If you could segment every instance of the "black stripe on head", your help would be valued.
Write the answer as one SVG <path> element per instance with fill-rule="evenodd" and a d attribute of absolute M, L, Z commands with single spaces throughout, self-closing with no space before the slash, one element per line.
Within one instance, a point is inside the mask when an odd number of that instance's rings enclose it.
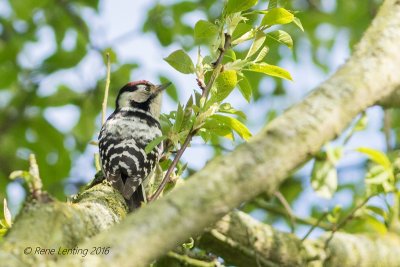
<path fill-rule="evenodd" d="M 130 105 L 131 107 L 140 109 L 145 111 L 149 111 L 150 110 L 150 106 L 152 99 L 150 96 L 149 99 L 144 102 L 142 102 L 140 103 L 133 100 L 130 101 Z"/>

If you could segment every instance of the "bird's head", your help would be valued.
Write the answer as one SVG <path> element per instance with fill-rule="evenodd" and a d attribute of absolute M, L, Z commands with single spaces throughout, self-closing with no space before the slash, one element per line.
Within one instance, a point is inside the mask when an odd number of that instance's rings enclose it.
<path fill-rule="evenodd" d="M 139 81 L 131 82 L 120 89 L 116 101 L 116 109 L 125 108 L 136 108 L 144 110 L 150 112 L 154 117 L 158 118 L 160 113 L 161 105 L 161 92 L 165 89 L 171 84 L 170 82 L 160 85 L 156 85 L 144 80 Z"/>

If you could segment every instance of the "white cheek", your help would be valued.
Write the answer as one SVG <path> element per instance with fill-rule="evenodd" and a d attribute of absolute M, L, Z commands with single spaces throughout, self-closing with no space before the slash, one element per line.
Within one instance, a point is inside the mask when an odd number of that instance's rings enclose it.
<path fill-rule="evenodd" d="M 130 98 L 128 93 L 125 93 L 121 95 L 118 103 L 120 107 L 124 107 L 129 106 Z"/>
<path fill-rule="evenodd" d="M 134 93 L 133 93 L 131 97 L 131 99 L 135 101 L 136 102 L 141 103 L 147 101 L 149 97 L 149 94 L 144 91 L 139 91 Z"/>
<path fill-rule="evenodd" d="M 136 101 L 134 102 L 141 103 L 147 101 L 149 97 L 149 93 L 146 91 L 138 91 L 134 92 L 128 92 L 124 93 L 120 96 L 119 101 L 118 103 L 119 107 L 129 107 L 131 101 Z"/>

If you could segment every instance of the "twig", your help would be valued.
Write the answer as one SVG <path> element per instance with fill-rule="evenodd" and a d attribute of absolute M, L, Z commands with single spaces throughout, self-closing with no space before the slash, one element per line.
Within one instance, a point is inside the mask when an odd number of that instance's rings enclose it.
<path fill-rule="evenodd" d="M 167 253 L 167 256 L 172 258 L 178 261 L 184 265 L 184 266 L 203 267 L 212 267 L 216 266 L 215 263 L 216 262 L 207 262 L 189 257 L 188 255 L 184 255 L 174 252 L 171 251 Z"/>
<path fill-rule="evenodd" d="M 238 242 L 231 237 L 224 234 L 215 229 L 211 229 L 209 232 L 215 239 L 223 243 L 225 245 L 223 246 L 228 246 L 237 250 L 248 257 L 254 258 L 255 256 L 255 251 L 251 248 L 248 246 L 243 245 Z M 277 267 L 278 267 L 278 264 L 276 264 L 272 261 L 265 257 L 259 257 L 258 260 L 262 265 L 262 266 Z"/>
<path fill-rule="evenodd" d="M 110 56 L 108 52 L 106 53 L 107 65 L 107 75 L 105 89 L 104 97 L 102 105 L 102 126 L 105 122 L 106 118 L 106 113 L 108 97 L 109 92 L 110 78 Z"/>
<path fill-rule="evenodd" d="M 257 199 L 253 201 L 257 206 L 269 212 L 285 216 L 287 215 L 287 212 L 284 210 L 261 199 Z M 312 226 L 317 224 L 318 220 L 311 217 L 312 218 L 303 218 L 293 214 L 294 218 L 298 223 L 306 225 L 310 225 Z M 330 230 L 332 229 L 332 225 L 325 223 L 320 222 L 318 226 L 323 229 L 326 230 Z"/>
<path fill-rule="evenodd" d="M 94 160 L 96 172 L 102 171 L 101 170 L 100 157 L 99 153 L 94 153 Z"/>
<path fill-rule="evenodd" d="M 31 176 L 30 187 L 31 193 L 33 198 L 38 199 L 39 199 L 42 194 L 42 189 L 43 185 L 39 174 L 39 168 L 37 164 L 36 158 L 34 154 L 30 154 L 29 157 L 29 163 L 30 167 L 29 168 L 29 172 Z"/>
<path fill-rule="evenodd" d="M 220 49 L 220 53 L 219 56 L 216 61 L 211 64 L 214 66 L 214 70 L 207 85 L 203 91 L 202 96 L 202 98 L 207 98 L 210 90 L 216 78 L 221 70 L 222 66 L 222 64 L 221 64 L 226 51 L 230 48 L 231 44 L 231 35 L 230 35 L 227 33 L 225 33 L 225 40 L 224 47 Z"/>
<path fill-rule="evenodd" d="M 206 85 L 205 85 L 203 80 L 198 78 L 196 79 L 198 87 L 202 90 L 203 93 L 206 87 Z"/>
<path fill-rule="evenodd" d="M 184 142 L 178 151 L 173 161 L 169 167 L 160 185 L 154 194 L 148 198 L 148 203 L 158 198 L 161 193 L 164 189 L 166 185 L 169 181 L 172 173 L 179 161 L 187 147 L 189 146 L 190 142 L 197 132 L 197 129 L 194 129 L 192 126 Z M 204 103 L 208 96 L 210 88 L 211 88 L 222 67 L 222 60 L 224 55 L 226 51 L 230 46 L 231 42 L 231 36 L 225 32 L 225 41 L 224 48 L 220 50 L 219 58 L 213 63 L 214 69 L 210 79 L 206 87 L 203 91 L 202 95 L 202 99 L 204 99 Z M 198 114 L 196 112 L 196 117 Z"/>
<path fill-rule="evenodd" d="M 324 212 L 316 222 L 316 223 L 312 225 L 312 226 L 301 240 L 301 242 L 302 242 L 307 239 L 309 235 L 313 232 L 315 228 L 319 226 L 319 225 L 322 221 L 323 220 L 325 219 L 328 214 L 328 212 Z"/>
<path fill-rule="evenodd" d="M 392 194 L 393 194 L 393 202 L 391 210 L 392 210 L 392 214 L 390 222 L 389 221 L 390 229 L 392 229 L 398 227 L 399 221 L 400 203 L 400 196 L 396 189 Z"/>
<path fill-rule="evenodd" d="M 282 194 L 278 191 L 274 193 L 275 196 L 283 206 L 287 212 L 287 214 L 289 218 L 291 230 L 292 233 L 294 233 L 295 229 L 295 217 L 291 208 L 290 205 Z"/>
<path fill-rule="evenodd" d="M 386 151 L 389 152 L 393 150 L 392 148 L 391 139 L 392 121 L 392 115 L 391 110 L 385 109 L 384 112 L 384 117 L 383 130 L 385 138 L 386 146 Z"/>
<path fill-rule="evenodd" d="M 176 166 L 184 152 L 188 146 L 194 134 L 190 133 L 186 138 L 183 145 L 181 147 L 178 151 L 173 161 L 167 171 L 160 185 L 154 194 L 148 198 L 148 202 L 150 202 L 158 198 L 161 193 L 170 179 L 170 174 L 171 176 L 172 172 Z"/>
<path fill-rule="evenodd" d="M 332 239 L 335 233 L 346 225 L 353 217 L 356 211 L 363 207 L 374 195 L 369 195 L 364 201 L 358 205 L 345 217 L 336 225 L 332 228 L 331 233 L 329 237 L 325 242 L 325 244 L 324 248 L 326 249 L 328 245 Z"/>

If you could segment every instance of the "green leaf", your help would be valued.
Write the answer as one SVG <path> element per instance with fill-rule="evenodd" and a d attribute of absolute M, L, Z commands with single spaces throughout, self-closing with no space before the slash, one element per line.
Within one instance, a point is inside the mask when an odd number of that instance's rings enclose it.
<path fill-rule="evenodd" d="M 0 64 L 0 73 L 2 74 L 2 78 L 0 80 L 0 88 L 6 88 L 10 86 L 10 85 L 18 80 L 17 75 L 18 77 L 18 70 L 16 66 L 9 64 L 5 64 L 3 60 L 2 64 Z M 2 49 L 1 51 L 4 53 L 3 51 L 7 51 L 7 49 Z"/>
<path fill-rule="evenodd" d="M 254 41 L 251 46 L 246 57 L 246 59 L 250 57 L 256 53 L 263 45 L 266 38 L 266 35 L 261 31 L 257 31 L 255 37 Z"/>
<path fill-rule="evenodd" d="M 19 171 L 14 171 L 9 175 L 9 179 L 14 180 L 18 178 L 22 178 L 26 181 L 29 182 L 31 179 L 31 174 L 27 171 L 17 170 Z"/>
<path fill-rule="evenodd" d="M 249 9 L 255 5 L 257 4 L 258 0 L 228 0 L 228 2 L 225 10 L 226 14 L 229 14 L 238 12 L 243 11 Z"/>
<path fill-rule="evenodd" d="M 366 179 L 365 182 L 366 184 L 381 185 L 385 182 L 389 181 L 391 177 L 391 173 L 381 165 L 375 165 L 369 169 L 366 175 Z"/>
<path fill-rule="evenodd" d="M 195 25 L 194 30 L 194 37 L 197 43 L 205 43 L 212 44 L 218 36 L 219 32 L 219 31 L 218 27 L 214 24 L 208 21 L 203 20 L 199 20 Z"/>
<path fill-rule="evenodd" d="M 208 143 L 209 142 L 211 138 L 211 134 L 212 134 L 210 130 L 208 129 L 202 128 L 201 127 L 198 131 L 199 136 L 203 139 L 204 143 Z M 204 124 L 205 125 L 207 122 Z"/>
<path fill-rule="evenodd" d="M 3 206 L 4 220 L 7 228 L 11 228 L 12 222 L 11 212 L 10 212 L 7 204 L 7 200 L 5 199 L 4 198 Z"/>
<path fill-rule="evenodd" d="M 239 90 L 243 96 L 246 100 L 248 102 L 250 102 L 252 94 L 252 89 L 250 84 L 248 80 L 244 75 L 241 80 L 240 80 L 238 84 L 239 86 Z"/>
<path fill-rule="evenodd" d="M 225 52 L 225 56 L 233 60 L 234 61 L 238 60 L 237 59 L 236 55 L 233 49 L 229 49 Z"/>
<path fill-rule="evenodd" d="M 247 60 L 237 59 L 237 60 L 232 62 L 228 62 L 224 65 L 224 69 L 227 70 L 234 70 L 240 73 L 245 66 L 250 64 L 249 63 Z"/>
<path fill-rule="evenodd" d="M 244 17 L 240 15 L 242 14 L 239 12 L 235 13 L 234 13 L 226 17 L 226 25 L 227 33 L 230 35 L 232 35 L 241 21 L 245 21 L 248 20 Z"/>
<path fill-rule="evenodd" d="M 184 112 L 183 107 L 179 104 L 178 103 L 178 108 L 176 112 L 175 118 L 175 122 L 173 128 L 175 132 L 179 132 L 181 128 L 184 117 Z"/>
<path fill-rule="evenodd" d="M 368 124 L 368 117 L 366 113 L 364 112 L 360 118 L 356 123 L 354 126 L 354 131 L 360 131 L 365 130 Z"/>
<path fill-rule="evenodd" d="M 261 51 L 259 53 L 256 58 L 253 62 L 257 63 L 258 62 L 262 61 L 268 53 L 269 51 L 269 47 L 265 46 L 266 47 L 263 47 Z"/>
<path fill-rule="evenodd" d="M 316 194 L 322 197 L 330 199 L 337 190 L 337 184 L 338 186 L 337 177 L 337 172 L 335 167 L 330 161 L 326 160 L 321 161 L 316 159 L 312 171 L 311 184 Z"/>
<path fill-rule="evenodd" d="M 339 221 L 342 210 L 342 207 L 340 205 L 336 205 L 330 212 L 327 217 L 327 219 L 330 223 L 335 224 Z"/>
<path fill-rule="evenodd" d="M 182 50 L 176 50 L 167 57 L 163 59 L 168 63 L 174 68 L 178 71 L 185 74 L 189 74 L 194 73 L 195 69 L 194 65 L 189 56 Z"/>
<path fill-rule="evenodd" d="M 365 209 L 371 211 L 371 212 L 380 216 L 384 219 L 386 220 L 388 219 L 388 215 L 386 211 L 381 208 L 377 206 L 373 206 L 369 205 L 370 206 L 366 206 Z"/>
<path fill-rule="evenodd" d="M 261 23 L 262 26 L 267 25 L 269 26 L 279 24 L 286 24 L 292 22 L 294 19 L 294 15 L 287 10 L 283 8 L 273 8 L 273 9 L 263 12 L 264 13 L 265 13 L 264 17 Z"/>
<path fill-rule="evenodd" d="M 194 121 L 193 110 L 193 97 L 191 96 L 188 100 L 185 106 L 184 110 L 184 114 L 183 118 L 182 127 L 183 129 L 187 130 L 192 127 Z"/>
<path fill-rule="evenodd" d="M 192 249 L 194 246 L 194 240 L 191 236 L 189 240 L 189 241 L 185 243 L 182 244 L 182 247 L 186 249 Z"/>
<path fill-rule="evenodd" d="M 375 232 L 380 234 L 383 235 L 387 233 L 387 229 L 386 225 L 375 217 L 371 215 L 367 214 L 363 219 L 365 223 L 368 227 L 368 232 Z"/>
<path fill-rule="evenodd" d="M 179 141 L 182 145 L 184 143 L 189 133 L 189 130 L 184 130 L 180 132 L 179 131 L 178 136 Z"/>
<path fill-rule="evenodd" d="M 254 29 L 250 29 L 250 30 L 246 32 L 242 35 L 235 39 L 233 39 L 232 44 L 234 46 L 251 39 L 254 37 L 257 31 Z"/>
<path fill-rule="evenodd" d="M 212 96 L 213 100 L 216 102 L 220 102 L 222 101 L 230 94 L 237 84 L 237 76 L 236 71 L 232 70 L 228 70 L 221 72 L 218 76 L 215 82 L 215 85 L 216 91 Z"/>
<path fill-rule="evenodd" d="M 149 153 L 158 145 L 164 140 L 166 139 L 166 136 L 160 136 L 158 137 L 153 140 L 148 144 L 146 145 L 145 149 L 145 153 L 147 154 Z"/>
<path fill-rule="evenodd" d="M 12 0 L 14 1 L 10 1 L 9 6 L 10 4 L 13 11 L 17 16 L 19 18 L 28 22 L 32 17 L 32 11 L 35 10 L 39 10 L 47 5 L 49 1 L 42 0 L 38 0 L 33 2 L 29 2 L 29 3 L 22 0 Z"/>
<path fill-rule="evenodd" d="M 0 237 L 2 237 L 7 233 L 7 229 L 0 229 Z"/>
<path fill-rule="evenodd" d="M 235 40 L 240 37 L 247 33 L 247 32 L 252 31 L 253 27 L 251 25 L 244 23 L 239 23 L 232 34 L 232 40 Z"/>
<path fill-rule="evenodd" d="M 204 111 L 201 112 L 197 115 L 193 126 L 193 129 L 196 129 L 201 128 L 202 124 L 203 125 L 207 118 L 208 118 L 218 111 L 219 106 L 218 103 L 213 103 Z M 194 104 L 193 107 L 195 107 Z"/>
<path fill-rule="evenodd" d="M 233 130 L 243 139 L 247 141 L 252 135 L 248 128 L 242 123 L 238 120 L 234 118 L 217 114 L 215 114 L 210 117 L 224 124 L 229 127 Z"/>
<path fill-rule="evenodd" d="M 286 32 L 281 30 L 276 30 L 278 31 L 271 32 L 267 34 L 267 36 L 274 40 L 291 48 L 293 47 L 293 41 L 290 35 Z"/>
<path fill-rule="evenodd" d="M 222 103 L 219 108 L 219 112 L 224 113 L 233 114 L 238 116 L 243 119 L 246 119 L 246 114 L 239 110 L 234 109 L 231 105 L 230 103 Z"/>
<path fill-rule="evenodd" d="M 361 147 L 356 150 L 366 155 L 367 155 L 370 160 L 382 166 L 386 169 L 391 169 L 391 163 L 389 159 L 385 154 L 380 151 L 365 147 Z"/>
<path fill-rule="evenodd" d="M 211 137 L 210 133 L 211 134 L 214 134 L 228 139 L 230 140 L 234 140 L 234 136 L 231 129 L 228 126 L 219 124 L 219 122 L 211 118 L 208 118 L 202 127 L 200 132 L 202 137 L 205 142 L 208 142 Z"/>
<path fill-rule="evenodd" d="M 32 101 L 37 105 L 42 107 L 55 106 L 61 106 L 74 103 L 75 102 L 81 97 L 80 93 L 79 93 L 64 85 L 59 85 L 54 93 L 54 94 L 45 97 L 35 98 Z"/>
<path fill-rule="evenodd" d="M 342 158 L 343 154 L 343 147 L 341 146 L 333 148 L 331 146 L 327 146 L 326 152 L 326 156 L 327 160 L 328 160 L 334 165 L 336 165 L 341 158 Z"/>
<path fill-rule="evenodd" d="M 188 164 L 187 162 L 184 164 L 180 164 L 182 163 L 177 164 L 177 168 L 176 175 L 178 177 L 180 177 L 185 170 L 187 169 Z"/>
<path fill-rule="evenodd" d="M 263 73 L 272 76 L 282 78 L 289 80 L 292 80 L 292 78 L 289 72 L 282 68 L 274 65 L 272 65 L 265 63 L 255 63 L 257 64 L 252 64 L 247 67 L 247 69 L 243 69 L 250 71 Z"/>
<path fill-rule="evenodd" d="M 296 17 L 294 17 L 293 21 L 295 25 L 299 28 L 300 28 L 300 30 L 304 32 L 304 29 L 300 19 Z"/>
<path fill-rule="evenodd" d="M 270 0 L 268 5 L 268 9 L 276 8 L 278 5 L 278 0 Z"/>
<path fill-rule="evenodd" d="M 81 60 L 86 56 L 87 50 L 87 44 L 86 37 L 82 33 L 78 33 L 77 36 L 76 47 L 71 51 L 67 51 L 60 49 L 57 50 L 57 52 L 48 57 L 43 63 L 45 67 L 49 72 L 53 72 L 58 71 L 63 68 L 65 69 L 68 68 L 76 67 Z"/>

